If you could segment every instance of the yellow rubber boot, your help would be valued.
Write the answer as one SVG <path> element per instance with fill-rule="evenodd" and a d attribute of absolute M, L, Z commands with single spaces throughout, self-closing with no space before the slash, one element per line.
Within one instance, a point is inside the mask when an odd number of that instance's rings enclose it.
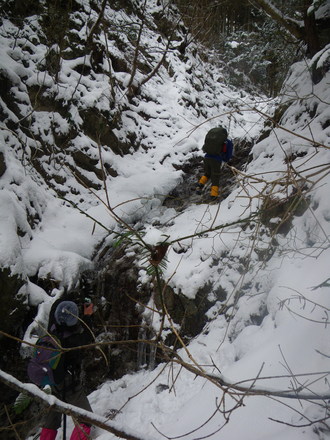
<path fill-rule="evenodd" d="M 196 191 L 197 194 L 201 195 L 205 184 L 207 183 L 208 179 L 209 178 L 204 175 L 200 178 L 200 179 L 197 186 Z"/>
<path fill-rule="evenodd" d="M 217 186 L 211 186 L 211 194 L 210 192 L 211 197 L 218 197 L 219 195 L 219 187 Z"/>
<path fill-rule="evenodd" d="M 209 178 L 204 175 L 200 178 L 199 183 L 199 184 L 204 185 L 207 183 L 208 179 Z"/>

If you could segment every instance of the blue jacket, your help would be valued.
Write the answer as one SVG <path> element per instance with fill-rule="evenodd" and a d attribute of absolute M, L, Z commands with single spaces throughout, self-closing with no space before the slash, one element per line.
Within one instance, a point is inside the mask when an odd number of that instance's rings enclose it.
<path fill-rule="evenodd" d="M 231 140 L 227 138 L 226 143 L 226 152 L 224 152 L 219 155 L 215 155 L 207 154 L 203 157 L 208 158 L 209 158 L 217 160 L 219 162 L 223 162 L 221 161 L 227 162 L 230 160 L 233 154 L 233 144 Z"/>

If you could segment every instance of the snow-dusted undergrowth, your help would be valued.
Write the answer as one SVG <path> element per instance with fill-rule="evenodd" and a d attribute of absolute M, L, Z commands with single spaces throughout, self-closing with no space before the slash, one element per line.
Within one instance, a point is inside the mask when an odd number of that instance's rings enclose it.
<path fill-rule="evenodd" d="M 328 315 L 329 305 L 329 178 L 326 166 L 329 162 L 329 77 L 327 73 L 316 86 L 311 83 L 310 68 L 315 62 L 326 69 L 330 48 L 326 48 L 313 60 L 294 64 L 283 90 L 283 104 L 290 103 L 278 126 L 252 149 L 253 159 L 243 173 L 237 174 L 237 185 L 220 206 L 192 205 L 180 214 L 162 206 L 162 200 L 178 183 L 185 185 L 184 174 L 173 167 L 201 155 L 200 149 L 205 132 L 219 121 L 227 126 L 233 139 L 257 139 L 265 120 L 260 112 L 271 114 L 271 106 L 257 98 L 223 85 L 221 71 L 188 52 L 183 62 L 175 50 L 168 53 L 167 62 L 171 69 L 160 68 L 159 74 L 142 87 L 142 98 L 129 103 L 123 114 L 123 124 L 116 135 L 124 140 L 130 132 L 136 132 L 142 148 L 123 156 L 115 155 L 109 145 L 101 145 L 103 162 L 111 165 L 118 175 L 107 179 L 107 191 L 115 213 L 129 223 L 143 225 L 144 239 L 154 245 L 166 236 L 174 242 L 168 253 L 168 264 L 164 276 L 174 290 L 192 298 L 208 280 L 214 286 L 209 298 L 215 303 L 208 313 L 209 322 L 202 333 L 190 342 L 188 349 L 196 361 L 208 371 L 216 373 L 218 369 L 233 383 L 261 377 L 254 385 L 272 390 L 296 389 L 300 383 L 308 392 L 329 395 L 328 376 L 315 373 L 329 370 Z M 1 28 L 0 44 L 2 71 L 12 84 L 10 92 L 21 114 L 1 100 L 4 121 L 1 125 L 0 152 L 5 156 L 6 170 L 0 180 L 0 267 L 9 267 L 28 281 L 22 291 L 31 305 L 39 305 L 37 320 L 44 321 L 50 306 L 49 295 L 27 279 L 36 275 L 40 278 L 49 276 L 69 288 L 75 285 L 82 270 L 93 267 L 92 256 L 95 248 L 107 234 L 104 228 L 94 224 L 92 217 L 111 230 L 118 227 L 101 200 L 107 200 L 103 188 L 90 193 L 69 173 L 70 155 L 54 150 L 54 160 L 45 157 L 42 165 L 47 174 L 65 178 L 65 183 L 55 178 L 53 189 L 49 188 L 30 163 L 40 146 L 19 126 L 22 117 L 30 121 L 29 130 L 41 137 L 51 148 L 54 144 L 54 133 L 63 135 L 69 131 L 68 121 L 58 112 L 33 110 L 28 88 L 47 85 L 47 94 L 70 106 L 70 123 L 78 129 L 69 151 L 86 149 L 95 160 L 99 160 L 98 144 L 83 133 L 80 112 L 93 108 L 106 112 L 113 97 L 109 90 L 108 64 L 104 62 L 104 73 L 81 76 L 73 69 L 89 59 L 63 59 L 57 82 L 46 72 L 39 71 L 50 48 L 40 39 L 41 31 L 37 17 L 30 17 L 21 30 L 5 19 Z M 153 371 L 146 370 L 106 383 L 90 395 L 93 410 L 100 415 L 108 415 L 112 409 L 121 410 L 115 417 L 116 426 L 133 430 L 142 438 L 164 439 L 160 432 L 172 438 L 196 439 L 203 438 L 234 440 L 242 437 L 246 440 L 277 439 L 285 440 L 326 438 L 327 434 L 316 433 L 310 422 L 326 416 L 324 407 L 301 401 L 272 400 L 265 397 L 247 397 L 243 406 L 232 413 L 228 424 L 220 410 L 230 410 L 235 400 L 227 395 L 224 407 L 221 391 L 211 383 L 175 366 L 160 365 Z M 277 234 L 273 237 L 257 215 L 268 196 L 283 199 L 300 189 L 308 199 L 308 208 L 294 218 L 288 234 Z M 165 46 L 151 30 L 145 30 L 144 45 L 155 48 L 155 61 Z M 85 216 L 56 196 L 61 184 L 71 200 L 91 217 Z M 114 72 L 123 89 L 115 91 L 118 102 L 130 77 L 125 72 Z M 86 38 L 86 15 L 76 13 L 80 38 Z M 93 436 L 99 440 L 110 440 L 113 436 L 95 428 Z M 232 225 L 192 238 L 180 238 L 227 224 Z M 227 301 L 217 301 L 217 293 L 220 288 L 227 293 Z M 117 20 L 128 20 L 125 14 L 107 10 Z M 141 286 L 149 280 L 144 270 L 140 272 Z M 159 8 L 152 0 L 148 6 L 151 13 Z M 106 43 L 116 52 L 117 47 L 110 38 Z M 32 225 L 28 222 L 27 213 L 38 220 Z M 34 327 L 32 323 L 25 335 L 28 340 Z M 242 226 L 239 222 L 252 216 L 251 221 Z M 88 178 L 97 183 L 96 176 L 89 172 Z M 275 225 L 282 221 L 274 217 L 270 220 Z M 61 293 L 54 289 L 52 301 Z M 181 356 L 188 361 L 187 353 L 183 350 Z M 88 14 L 87 2 L 81 2 Z"/>
<path fill-rule="evenodd" d="M 308 205 L 294 217 L 289 232 L 275 235 L 275 242 L 258 220 L 253 219 L 247 228 L 241 228 L 239 224 L 179 242 L 187 250 L 183 253 L 173 245 L 169 252 L 166 275 L 174 288 L 192 297 L 208 279 L 214 287 L 209 297 L 216 296 L 217 287 L 221 286 L 227 293 L 227 316 L 232 318 L 229 323 L 221 313 L 225 302 L 217 301 L 208 314 L 210 319 L 203 332 L 188 345 L 189 353 L 207 371 L 217 372 L 218 368 L 231 383 L 252 384 L 252 379 L 260 377 L 253 386 L 275 391 L 300 389 L 315 395 L 329 395 L 328 375 L 329 367 L 328 319 L 329 303 L 329 187 L 329 93 L 326 76 L 316 85 L 312 85 L 309 68 L 317 59 L 320 64 L 330 57 L 328 47 L 309 63 L 303 62 L 294 65 L 283 90 L 283 104 L 293 101 L 280 120 L 281 127 L 274 129 L 267 138 L 257 144 L 252 151 L 253 160 L 246 169 L 246 177 L 240 177 L 236 188 L 220 206 L 192 205 L 184 212 L 174 217 L 161 228 L 148 227 L 146 238 L 155 243 L 167 235 L 172 240 L 248 217 L 261 209 L 266 196 L 285 200 L 290 193 L 302 190 Z M 222 410 L 229 410 L 234 404 L 232 399 L 226 397 L 226 406 L 221 400 L 223 393 L 207 381 L 177 367 L 160 365 L 154 372 L 145 371 L 106 384 L 90 397 L 96 407 L 105 405 L 111 395 L 109 408 L 121 409 L 115 420 L 134 427 L 142 436 L 147 433 L 157 438 L 162 438 L 157 430 L 171 438 L 197 439 L 201 438 L 246 439 L 295 439 L 329 438 L 327 427 L 313 422 L 327 418 L 327 411 L 321 400 L 317 403 L 260 397 L 249 397 L 244 400 L 244 406 L 232 413 L 228 424 Z M 272 221 L 275 226 L 281 224 L 282 219 L 273 217 Z M 190 362 L 183 349 L 181 355 Z M 107 433 L 97 438 L 110 438 Z M 295 209 L 292 203 L 287 209 Z"/>

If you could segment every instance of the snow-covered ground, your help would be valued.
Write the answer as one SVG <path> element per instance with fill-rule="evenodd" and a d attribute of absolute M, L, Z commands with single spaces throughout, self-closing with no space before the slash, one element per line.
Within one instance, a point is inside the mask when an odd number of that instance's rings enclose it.
<path fill-rule="evenodd" d="M 328 74 L 316 85 L 312 85 L 308 65 L 304 62 L 294 65 L 285 86 L 283 100 L 292 102 L 277 128 L 253 148 L 253 159 L 243 174 L 237 174 L 237 185 L 221 205 L 192 205 L 182 213 L 160 206 L 164 197 L 179 183 L 185 184 L 183 173 L 174 169 L 172 164 L 183 164 L 195 155 L 202 157 L 200 148 L 207 129 L 220 122 L 225 125 L 234 139 L 257 139 L 265 120 L 261 113 L 272 115 L 272 104 L 224 86 L 221 82 L 221 73 L 191 56 L 184 65 L 174 54 L 168 54 L 174 76 L 161 69 L 160 76 L 147 83 L 144 90 L 145 96 L 154 96 L 154 101 L 141 101 L 125 113 L 125 129 L 139 127 L 139 135 L 149 147 L 122 157 L 117 156 L 104 146 L 102 157 L 119 175 L 107 178 L 107 191 L 114 213 L 126 221 L 144 223 L 145 241 L 154 245 L 168 235 L 173 244 L 168 251 L 168 265 L 163 275 L 173 288 L 191 298 L 210 279 L 215 289 L 210 295 L 215 304 L 208 313 L 210 320 L 203 332 L 188 345 L 189 354 L 208 372 L 222 375 L 232 383 L 244 382 L 257 388 L 280 391 L 300 389 L 311 394 L 329 396 L 329 357 L 328 314 L 330 306 L 329 285 L 329 246 L 330 212 L 329 201 L 330 95 Z M 144 370 L 104 384 L 89 396 L 94 412 L 107 417 L 113 409 L 121 411 L 114 418 L 116 426 L 133 430 L 140 438 L 225 439 L 266 440 L 326 439 L 330 433 L 316 433 L 311 422 L 328 417 L 323 402 L 250 396 L 244 398 L 242 406 L 230 413 L 237 400 L 209 381 L 175 365 L 160 365 L 154 370 Z M 45 187 L 32 168 L 22 166 L 21 132 L 17 137 L 6 127 L 2 125 L 0 150 L 5 156 L 7 169 L 0 181 L 0 265 L 24 276 L 51 276 L 67 287 L 75 286 L 81 271 L 93 267 L 91 257 L 96 246 L 108 233 L 93 222 L 92 217 L 111 230 L 117 228 L 115 219 L 100 200 L 106 201 L 105 191 L 85 192 L 80 206 L 90 217 L 85 216 L 56 197 L 55 192 Z M 39 83 L 36 66 L 47 50 L 42 44 L 31 44 L 33 55 L 23 68 L 24 46 L 11 47 L 12 24 L 5 22 L 0 39 L 1 62 L 14 84 L 12 95 L 21 99 L 22 112 L 28 115 L 32 108 L 20 77 L 28 77 L 29 85 Z M 305 178 L 309 189 L 309 208 L 294 218 L 289 234 L 276 234 L 276 243 L 256 217 L 265 197 L 271 195 L 283 200 L 291 191 L 301 189 L 301 177 Z M 100 109 L 107 104 L 108 77 L 100 75 L 81 84 L 81 105 L 87 107 L 96 102 Z M 45 321 L 50 305 L 49 296 L 30 281 L 24 288 L 30 305 L 40 304 L 36 320 Z M 75 91 L 77 78 L 68 74 L 70 66 L 67 60 L 62 67 L 64 99 Z M 182 99 L 187 94 L 191 102 L 205 100 L 208 118 L 197 114 L 193 107 L 186 107 Z M 40 111 L 31 128 L 48 134 L 49 117 Z M 37 228 L 32 230 L 26 219 L 26 207 L 41 218 Z M 76 147 L 87 145 L 97 153 L 97 144 L 83 136 L 76 138 Z M 93 438 L 101 440 L 118 438 L 95 427 Z M 314 61 L 324 67 L 330 55 L 330 48 L 326 48 Z M 228 293 L 226 302 L 216 301 L 216 291 L 220 286 Z M 192 234 L 219 227 L 195 238 L 180 239 Z M 254 216 L 248 228 L 242 227 L 240 222 Z M 32 322 L 25 335 L 28 341 L 35 326 Z M 149 115 L 148 121 L 138 117 L 138 109 Z M 179 353 L 185 361 L 192 362 L 183 348 Z M 225 304 L 230 322 L 220 313 Z M 141 270 L 141 284 L 148 281 L 146 273 Z M 193 86 L 197 81 L 204 85 L 198 92 Z M 178 242 L 186 251 L 178 253 Z M 66 185 L 76 186 L 73 177 Z M 17 235 L 18 228 L 25 233 L 24 237 Z M 11 112 L 2 101 L 5 113 Z M 152 226 L 156 216 L 159 227 Z M 53 291 L 54 300 L 61 291 Z M 65 121 L 58 121 L 65 131 Z M 24 154 L 30 155 L 28 143 Z M 191 68 L 195 79 L 190 78 Z M 268 258 L 259 257 L 268 253 Z"/>
<path fill-rule="evenodd" d="M 295 217 L 289 233 L 276 236 L 277 243 L 270 259 L 261 263 L 256 251 L 269 248 L 271 238 L 258 229 L 258 221 L 252 229 L 244 230 L 238 225 L 229 226 L 220 231 L 181 241 L 181 245 L 187 248 L 186 253 L 176 253 L 175 245 L 169 250 L 166 275 L 171 285 L 192 297 L 206 280 L 211 280 L 215 288 L 220 284 L 227 292 L 229 305 L 244 285 L 245 295 L 238 300 L 230 324 L 218 312 L 224 304 L 219 302 L 209 312 L 210 321 L 202 333 L 189 344 L 188 350 L 193 357 L 206 371 L 223 374 L 231 384 L 242 382 L 251 385 L 254 378 L 258 378 L 253 386 L 272 391 L 294 390 L 316 396 L 324 396 L 326 402 L 329 397 L 329 258 L 329 133 L 329 90 L 326 77 L 312 89 L 308 68 L 304 62 L 294 66 L 285 87 L 285 99 L 290 99 L 289 94 L 303 98 L 303 105 L 296 102 L 286 111 L 281 123 L 285 127 L 276 129 L 253 149 L 253 160 L 247 168 L 243 187 L 242 179 L 230 196 L 218 206 L 197 205 L 172 218 L 170 226 L 166 226 L 166 213 L 163 227 L 155 228 L 149 225 L 145 238 L 151 243 L 158 243 L 165 233 L 172 240 L 247 217 L 256 211 L 261 202 L 254 195 L 272 193 L 281 198 L 295 186 L 298 190 L 300 175 L 308 179 L 310 203 L 307 210 Z M 115 418 L 116 422 L 134 429 L 141 437 L 199 439 L 204 438 L 234 440 L 243 437 L 247 440 L 278 439 L 284 440 L 328 438 L 330 434 L 325 425 L 313 425 L 313 421 L 326 419 L 328 415 L 325 402 L 260 396 L 245 397 L 242 406 L 230 413 L 236 402 L 207 380 L 171 364 L 158 366 L 154 371 L 143 371 L 103 385 L 90 396 L 92 408 L 106 416 L 112 408 L 120 411 Z M 290 164 L 291 184 L 283 185 L 288 173 L 288 165 L 284 157 L 302 155 Z M 95 435 L 99 440 L 115 438 L 96 429 Z M 251 125 L 250 115 L 241 122 L 248 132 Z M 261 316 L 266 315 L 258 325 L 253 323 L 253 316 Z M 316 115 L 311 121 L 308 112 L 317 105 Z M 239 263 L 248 258 L 248 264 L 243 273 Z M 319 57 L 323 60 L 330 56 L 327 48 Z M 323 145 L 316 147 L 303 138 L 311 139 Z M 189 363 L 190 359 L 182 348 L 180 355 Z M 191 138 L 183 143 L 193 142 Z"/>

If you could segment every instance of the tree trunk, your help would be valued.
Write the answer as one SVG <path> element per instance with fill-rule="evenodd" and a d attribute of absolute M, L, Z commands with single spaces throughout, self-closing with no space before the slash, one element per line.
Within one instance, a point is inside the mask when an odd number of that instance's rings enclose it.
<path fill-rule="evenodd" d="M 307 55 L 312 56 L 320 50 L 320 46 L 314 13 L 307 14 L 308 9 L 311 4 L 311 0 L 304 0 L 302 7 L 303 22 L 299 22 L 282 13 L 279 9 L 267 0 L 254 0 L 254 3 L 273 19 L 279 23 L 283 27 L 292 35 L 299 40 L 304 42 L 307 46 Z"/>
<path fill-rule="evenodd" d="M 307 54 L 312 57 L 314 55 L 321 49 L 320 44 L 317 27 L 316 25 L 315 16 L 314 12 L 308 15 L 307 16 L 307 12 L 310 2 L 310 1 L 305 2 L 304 21 L 304 40 L 307 45 Z"/>
<path fill-rule="evenodd" d="M 304 33 L 302 27 L 302 23 L 292 19 L 281 12 L 277 7 L 272 4 L 267 0 L 254 0 L 254 3 L 273 19 L 279 23 L 283 27 L 292 35 L 299 40 L 304 39 Z"/>

